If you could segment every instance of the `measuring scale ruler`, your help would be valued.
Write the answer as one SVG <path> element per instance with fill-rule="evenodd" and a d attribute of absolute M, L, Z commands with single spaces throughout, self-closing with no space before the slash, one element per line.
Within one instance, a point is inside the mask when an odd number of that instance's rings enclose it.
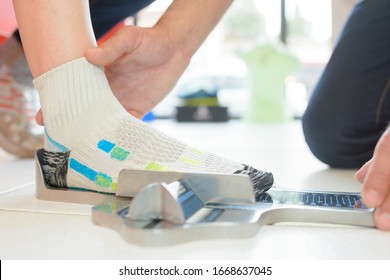
<path fill-rule="evenodd" d="M 326 207 L 334 207 L 342 209 L 345 208 L 353 208 L 366 209 L 366 206 L 363 204 L 361 195 L 357 193 L 319 192 L 297 191 L 287 190 L 283 191 L 279 190 L 272 190 L 267 192 L 260 195 L 257 200 L 262 203 L 289 204 L 287 205 L 300 205 Z"/>
<path fill-rule="evenodd" d="M 140 245 L 151 246 L 163 246 L 205 239 L 238 238 L 247 238 L 256 234 L 262 225 L 266 225 L 284 222 L 337 224 L 353 226 L 375 227 L 373 216 L 374 209 L 368 208 L 363 204 L 360 194 L 352 193 L 301 191 L 288 190 L 274 187 L 267 192 L 261 195 L 255 200 L 251 183 L 247 176 L 212 174 L 183 174 L 172 172 L 162 173 L 149 171 L 128 171 L 127 175 L 123 174 L 127 182 L 133 182 L 144 178 L 145 187 L 134 186 L 134 188 L 140 190 L 130 204 L 122 201 L 113 201 L 95 206 L 92 215 L 93 221 L 97 224 L 117 230 L 126 241 Z M 148 184 L 151 174 L 170 180 L 176 179 L 170 183 L 156 182 L 154 177 Z"/>
<path fill-rule="evenodd" d="M 78 189 L 54 188 L 44 181 L 41 168 L 41 157 L 37 154 L 36 167 L 36 195 L 38 199 L 67 202 L 92 204 L 92 220 L 95 224 L 116 230 L 127 242 L 143 246 L 165 246 L 198 240 L 248 238 L 257 234 L 261 226 L 285 222 L 335 224 L 350 226 L 375 227 L 373 215 L 375 209 L 365 207 L 359 193 L 335 192 L 301 191 L 290 190 L 277 187 L 272 188 L 255 199 L 251 181 L 247 175 L 233 174 L 190 173 L 162 171 L 122 170 L 119 176 L 116 194 L 104 194 Z"/>

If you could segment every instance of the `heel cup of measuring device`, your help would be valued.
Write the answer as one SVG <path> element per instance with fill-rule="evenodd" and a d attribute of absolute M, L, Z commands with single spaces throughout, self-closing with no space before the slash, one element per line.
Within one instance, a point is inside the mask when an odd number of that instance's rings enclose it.
<path fill-rule="evenodd" d="M 44 155 L 45 151 L 42 149 L 36 151 L 35 156 L 35 171 L 36 175 L 35 179 L 36 185 L 36 199 L 60 202 L 76 203 L 79 204 L 87 204 L 94 205 L 102 203 L 113 198 L 113 194 L 108 194 L 100 193 L 88 190 L 76 189 L 65 187 L 54 186 L 48 182 L 45 178 L 43 169 Z"/>

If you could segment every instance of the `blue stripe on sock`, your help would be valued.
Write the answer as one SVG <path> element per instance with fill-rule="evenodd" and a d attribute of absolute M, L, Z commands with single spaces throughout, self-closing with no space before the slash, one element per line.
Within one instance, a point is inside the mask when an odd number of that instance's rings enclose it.
<path fill-rule="evenodd" d="M 93 181 L 94 181 L 98 173 L 92 169 L 85 165 L 73 158 L 71 158 L 70 161 L 70 168 L 83 175 L 89 179 Z"/>
<path fill-rule="evenodd" d="M 100 140 L 97 146 L 98 146 L 98 148 L 107 153 L 108 153 L 114 148 L 115 144 L 103 139 L 104 140 Z"/>
<path fill-rule="evenodd" d="M 112 177 L 106 174 L 101 172 L 97 172 L 89 167 L 85 165 L 73 158 L 71 158 L 69 164 L 70 168 L 74 170 L 80 174 L 84 176 L 95 183 L 96 185 L 115 191 L 117 187 L 117 183 L 113 181 Z"/>
<path fill-rule="evenodd" d="M 46 129 L 45 130 L 45 134 L 50 143 L 62 152 L 65 152 L 69 150 L 68 148 L 57 142 L 49 136 Z"/>

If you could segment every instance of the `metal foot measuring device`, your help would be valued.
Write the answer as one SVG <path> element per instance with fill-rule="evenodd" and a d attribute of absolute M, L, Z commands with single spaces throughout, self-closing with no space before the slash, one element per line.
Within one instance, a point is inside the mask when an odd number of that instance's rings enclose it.
<path fill-rule="evenodd" d="M 144 246 L 163 246 L 198 240 L 230 238 L 247 238 L 255 235 L 261 226 L 283 222 L 301 222 L 335 224 L 369 227 L 375 227 L 373 215 L 375 209 L 365 207 L 359 193 L 336 192 L 300 191 L 282 189 L 273 187 L 255 200 L 251 181 L 247 175 L 232 174 L 190 173 L 160 171 L 130 170 L 122 170 L 119 176 L 116 194 L 104 194 L 85 190 L 53 187 L 46 183 L 41 170 L 42 154 L 39 150 L 36 155 L 36 195 L 38 199 L 89 204 L 94 205 L 92 209 L 92 220 L 95 224 L 116 230 L 128 242 Z"/>

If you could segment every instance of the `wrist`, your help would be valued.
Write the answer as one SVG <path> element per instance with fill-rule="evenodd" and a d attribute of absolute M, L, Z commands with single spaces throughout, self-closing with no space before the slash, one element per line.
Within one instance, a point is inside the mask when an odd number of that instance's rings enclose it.
<path fill-rule="evenodd" d="M 179 36 L 177 30 L 170 28 L 170 26 L 159 22 L 152 28 L 160 34 L 160 38 L 166 42 L 167 48 L 167 52 L 171 54 L 172 57 L 176 57 L 176 59 L 180 59 L 183 63 L 188 64 L 191 60 L 192 57 L 196 51 L 191 50 L 191 43 L 185 38 Z"/>
<path fill-rule="evenodd" d="M 154 27 L 164 30 L 169 38 L 175 50 L 182 53 L 183 57 L 190 59 L 195 53 L 216 25 L 225 12 L 234 0 L 199 0 L 195 1 L 181 0 L 174 0 L 170 7 L 166 11 Z"/>

